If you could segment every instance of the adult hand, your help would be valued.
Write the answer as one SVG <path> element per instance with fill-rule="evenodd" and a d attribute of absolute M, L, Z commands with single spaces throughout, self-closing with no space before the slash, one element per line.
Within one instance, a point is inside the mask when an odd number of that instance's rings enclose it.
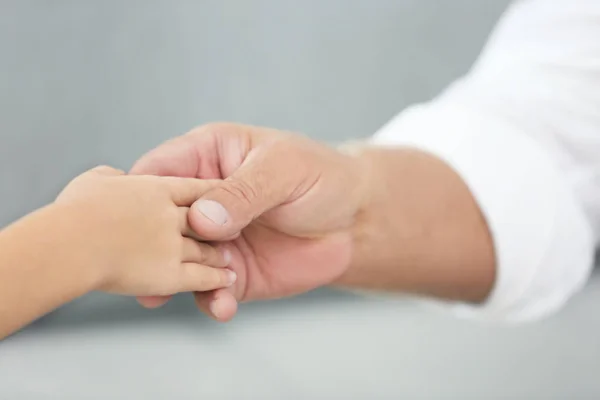
<path fill-rule="evenodd" d="M 298 294 L 333 282 L 345 272 L 351 261 L 355 228 L 361 207 L 366 198 L 368 181 L 362 166 L 354 157 L 302 136 L 272 129 L 231 124 L 212 124 L 197 128 L 185 135 L 169 141 L 146 155 L 135 164 L 130 173 L 165 176 L 192 177 L 203 179 L 224 179 L 221 183 L 207 192 L 190 209 L 189 222 L 200 240 L 215 242 L 229 250 L 232 255 L 230 266 L 238 276 L 236 283 L 230 288 L 195 294 L 198 307 L 218 320 L 227 321 L 235 315 L 238 301 L 245 301 L 276 298 Z M 138 300 L 146 307 L 158 307 L 167 301 L 169 297 L 145 297 Z"/>

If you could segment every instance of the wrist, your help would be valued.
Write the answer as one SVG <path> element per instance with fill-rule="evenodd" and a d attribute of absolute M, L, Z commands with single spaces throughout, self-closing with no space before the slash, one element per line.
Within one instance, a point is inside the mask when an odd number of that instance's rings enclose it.
<path fill-rule="evenodd" d="M 94 291 L 101 287 L 109 278 L 110 253 L 104 245 L 110 238 L 102 235 L 101 225 L 94 221 L 97 217 L 88 206 L 83 206 L 73 203 L 65 204 L 55 203 L 45 208 L 48 215 L 48 225 L 52 225 L 53 234 L 61 244 L 59 248 L 69 253 L 67 257 L 77 271 L 76 275 L 88 291 Z"/>
<path fill-rule="evenodd" d="M 355 219 L 351 262 L 338 284 L 361 289 L 410 293 L 454 300 L 478 302 L 486 298 L 494 281 L 494 250 L 486 223 L 476 202 L 460 176 L 441 160 L 428 153 L 406 147 L 383 148 L 372 146 L 351 147 L 364 172 L 363 178 L 366 192 Z"/>
<path fill-rule="evenodd" d="M 350 232 L 352 245 L 351 257 L 344 273 L 334 284 L 344 286 L 355 286 L 364 281 L 365 265 L 369 265 L 369 258 L 374 259 L 370 243 L 377 241 L 378 232 L 374 228 L 377 217 L 374 211 L 377 197 L 382 186 L 380 181 L 381 177 L 373 171 L 375 167 L 368 153 L 368 148 L 366 144 L 360 141 L 345 142 L 338 150 L 352 159 L 351 173 L 355 176 L 356 192 L 357 199 L 355 201 L 356 207 Z"/>

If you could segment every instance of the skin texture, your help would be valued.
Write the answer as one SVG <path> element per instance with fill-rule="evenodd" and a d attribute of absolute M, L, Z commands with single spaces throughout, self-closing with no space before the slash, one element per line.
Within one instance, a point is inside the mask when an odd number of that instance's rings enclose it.
<path fill-rule="evenodd" d="M 238 274 L 238 281 L 230 288 L 194 294 L 199 308 L 220 321 L 227 321 L 235 315 L 238 302 L 268 299 L 290 296 L 322 286 L 333 284 L 351 288 L 410 293 L 463 301 L 482 302 L 493 287 L 495 265 L 493 245 L 484 219 L 464 182 L 446 165 L 430 155 L 406 148 L 382 149 L 361 146 L 340 151 L 300 135 L 267 128 L 221 123 L 202 126 L 153 150 L 136 163 L 130 173 L 138 174 L 223 180 L 204 194 L 190 209 L 189 222 L 198 239 L 218 243 L 232 252 L 231 268 Z M 169 300 L 168 296 L 143 296 L 138 299 L 145 307 L 157 307 Z"/>
<path fill-rule="evenodd" d="M 201 128 L 166 144 L 140 160 L 132 169 L 132 173 L 225 180 L 205 194 L 204 198 L 224 205 L 229 214 L 223 224 L 214 224 L 199 211 L 198 204 L 190 213 L 189 223 L 201 239 L 223 241 L 232 254 L 231 268 L 238 274 L 238 282 L 227 290 L 196 294 L 197 304 L 204 310 L 221 320 L 228 320 L 235 314 L 237 301 L 270 299 L 298 294 L 335 281 L 344 273 L 351 259 L 352 230 L 363 192 L 359 168 L 350 157 L 303 137 L 274 130 L 235 125 L 223 124 Z M 164 303 L 167 298 L 140 298 L 147 307 L 155 307 Z"/>
<path fill-rule="evenodd" d="M 230 256 L 222 250 L 190 238 L 192 232 L 187 222 L 188 207 L 215 184 L 211 182 L 178 178 L 132 177 L 108 167 L 99 167 L 78 177 L 67 186 L 54 203 L 23 218 L 0 232 L 0 338 L 7 336 L 26 324 L 63 304 L 89 292 L 97 290 L 124 295 L 136 296 L 154 294 L 169 295 L 181 292 L 210 290 L 226 287 L 233 283 L 235 276 L 227 267 Z"/>

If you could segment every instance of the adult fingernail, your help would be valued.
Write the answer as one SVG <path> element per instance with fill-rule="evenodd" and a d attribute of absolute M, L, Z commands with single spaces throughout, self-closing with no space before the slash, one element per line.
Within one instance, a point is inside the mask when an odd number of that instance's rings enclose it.
<path fill-rule="evenodd" d="M 215 201 L 211 200 L 200 200 L 195 203 L 195 208 L 201 213 L 208 219 L 214 223 L 221 226 L 227 222 L 229 218 L 227 210 L 219 203 Z"/>

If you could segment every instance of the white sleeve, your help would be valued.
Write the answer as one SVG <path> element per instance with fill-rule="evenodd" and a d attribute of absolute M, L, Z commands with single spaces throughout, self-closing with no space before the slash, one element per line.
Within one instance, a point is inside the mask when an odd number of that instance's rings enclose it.
<path fill-rule="evenodd" d="M 600 231 L 600 0 L 530 0 L 515 2 L 498 24 L 479 59 L 469 73 L 432 101 L 406 109 L 375 134 L 372 140 L 376 144 L 389 146 L 396 145 L 415 147 L 437 156 L 458 172 L 470 189 L 481 209 L 493 237 L 497 269 L 494 288 L 486 302 L 477 306 L 462 304 L 444 304 L 459 314 L 488 320 L 521 321 L 541 318 L 556 311 L 585 284 L 592 268 Z"/>

